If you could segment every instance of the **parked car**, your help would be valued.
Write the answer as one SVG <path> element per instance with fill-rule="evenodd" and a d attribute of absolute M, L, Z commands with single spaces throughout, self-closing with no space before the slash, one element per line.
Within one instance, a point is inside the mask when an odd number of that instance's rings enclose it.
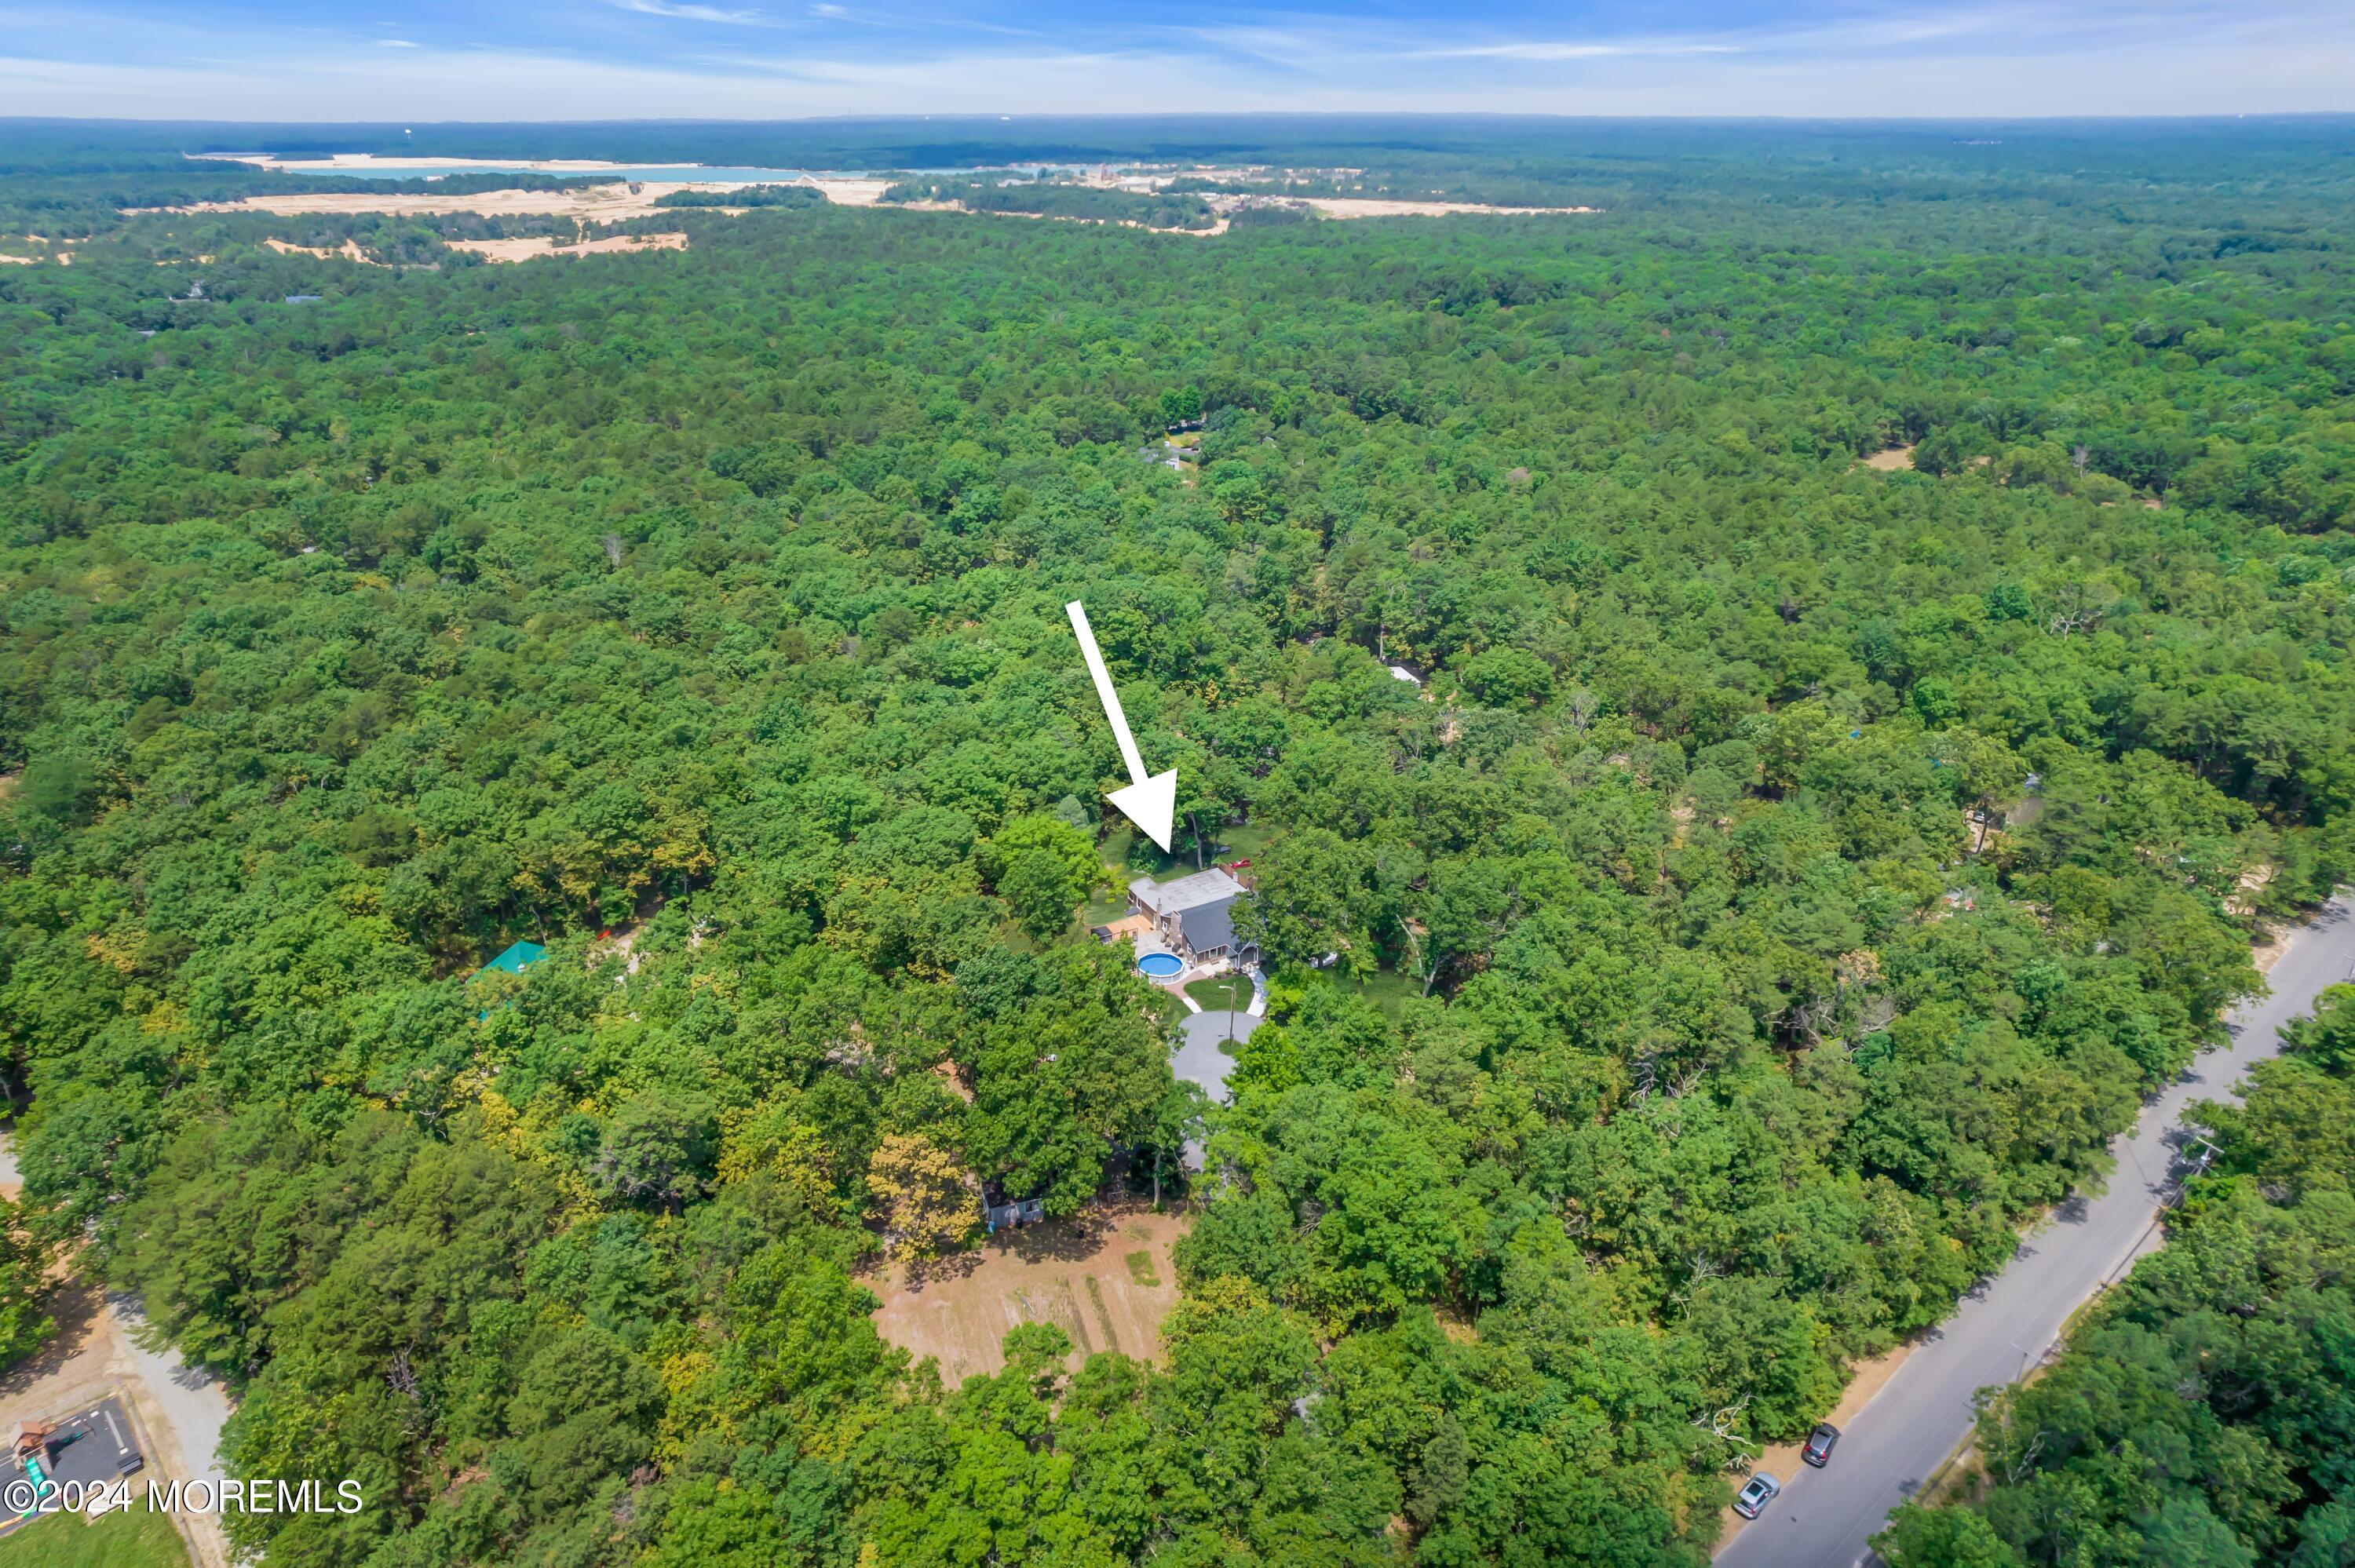
<path fill-rule="evenodd" d="M 1773 1475 L 1761 1472 L 1753 1476 L 1738 1496 L 1733 1505 L 1736 1511 L 1746 1519 L 1756 1519 L 1769 1502 L 1780 1493 L 1780 1483 Z"/>
<path fill-rule="evenodd" d="M 1802 1457 L 1810 1466 L 1820 1468 L 1825 1467 L 1840 1436 L 1838 1429 L 1828 1422 L 1814 1426 L 1803 1448 Z"/>

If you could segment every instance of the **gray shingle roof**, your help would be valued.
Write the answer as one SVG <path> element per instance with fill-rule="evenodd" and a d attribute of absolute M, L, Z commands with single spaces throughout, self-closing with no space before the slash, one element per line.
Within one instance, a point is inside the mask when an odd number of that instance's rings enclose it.
<path fill-rule="evenodd" d="M 1129 890 L 1143 905 L 1157 913 L 1178 913 L 1209 905 L 1226 903 L 1245 891 L 1240 883 L 1224 870 L 1212 869 L 1184 876 L 1165 884 L 1156 885 L 1148 878 L 1140 878 L 1129 884 Z"/>

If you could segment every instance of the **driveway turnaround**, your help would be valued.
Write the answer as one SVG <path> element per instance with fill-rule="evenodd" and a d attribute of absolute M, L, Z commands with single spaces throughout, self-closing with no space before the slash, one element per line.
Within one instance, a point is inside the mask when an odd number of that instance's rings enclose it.
<path fill-rule="evenodd" d="M 1175 1076 L 1199 1084 L 1215 1103 L 1225 1104 L 1231 1099 L 1225 1083 L 1232 1065 L 1230 1043 L 1245 1041 L 1263 1020 L 1248 1012 L 1201 1010 L 1181 1020 L 1182 1039 L 1170 1062 Z M 1203 1145 L 1190 1139 L 1184 1147 L 1183 1158 L 1188 1171 L 1202 1169 Z"/>
<path fill-rule="evenodd" d="M 1183 1039 L 1170 1064 L 1176 1076 L 1199 1084 L 1214 1101 L 1223 1104 L 1230 1098 L 1225 1083 L 1233 1063 L 1228 1053 L 1230 1039 L 1237 1043 L 1246 1040 L 1263 1020 L 1245 1012 L 1205 1011 L 1188 1015 L 1182 1022 Z"/>
<path fill-rule="evenodd" d="M 1846 1429 L 1828 1468 L 1782 1476 L 1782 1493 L 1716 1554 L 1716 1568 L 1834 1568 L 1876 1561 L 1867 1543 L 1896 1506 L 1921 1489 L 1971 1432 L 1975 1391 L 2012 1382 L 2043 1356 L 2078 1305 L 2161 1241 L 2157 1215 L 2174 1191 L 2182 1111 L 2193 1099 L 2232 1099 L 2232 1087 L 2254 1063 L 2277 1052 L 2279 1026 L 2307 1011 L 2325 986 L 2349 981 L 2355 968 L 2355 910 L 2343 896 L 2296 936 L 2268 977 L 2273 994 L 2228 1014 L 2231 1044 L 2200 1056 L 2183 1076 L 2147 1102 L 2137 1126 L 2111 1145 L 2117 1163 L 2103 1195 L 2073 1198 L 2022 1242 L 2010 1266 L 1970 1292 L 1954 1314 L 1930 1333 Z"/>

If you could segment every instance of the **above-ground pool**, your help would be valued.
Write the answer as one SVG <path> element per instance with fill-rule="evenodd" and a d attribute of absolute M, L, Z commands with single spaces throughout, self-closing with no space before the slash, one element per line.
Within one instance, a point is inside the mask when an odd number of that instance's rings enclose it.
<path fill-rule="evenodd" d="M 1159 979 L 1173 978 L 1182 971 L 1183 966 L 1181 960 L 1172 953 L 1159 952 L 1142 955 L 1136 960 L 1136 967 L 1140 972 L 1151 978 Z"/>

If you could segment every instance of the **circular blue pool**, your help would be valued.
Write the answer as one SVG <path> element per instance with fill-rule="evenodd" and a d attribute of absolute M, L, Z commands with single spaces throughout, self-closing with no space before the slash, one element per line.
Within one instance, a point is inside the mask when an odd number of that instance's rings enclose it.
<path fill-rule="evenodd" d="M 1143 974 L 1155 979 L 1173 978 L 1182 971 L 1183 964 L 1173 953 L 1146 953 L 1136 959 L 1136 967 Z"/>

